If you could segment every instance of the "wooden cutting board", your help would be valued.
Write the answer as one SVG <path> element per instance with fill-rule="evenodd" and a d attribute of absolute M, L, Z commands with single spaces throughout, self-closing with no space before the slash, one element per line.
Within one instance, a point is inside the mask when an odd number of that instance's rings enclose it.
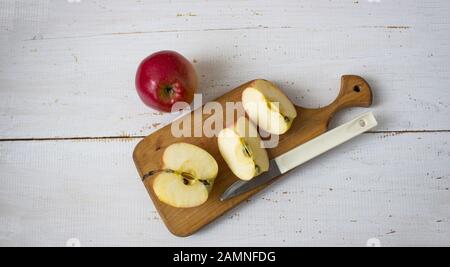
<path fill-rule="evenodd" d="M 271 184 L 262 185 L 248 192 L 223 202 L 219 199 L 222 193 L 234 182 L 238 179 L 227 166 L 219 152 L 216 137 L 188 137 L 174 138 L 171 133 L 171 125 L 167 125 L 140 141 L 135 148 L 133 155 L 134 162 L 141 178 L 145 174 L 160 167 L 161 157 L 166 147 L 173 143 L 180 142 L 187 142 L 201 147 L 210 153 L 217 161 L 219 168 L 219 172 L 207 202 L 200 206 L 193 208 L 175 208 L 160 202 L 153 191 L 152 186 L 154 176 L 147 178 L 143 182 L 154 204 L 166 226 L 176 236 L 189 236 L 242 202 Z M 363 78 L 353 75 L 343 75 L 341 79 L 341 86 L 339 94 L 333 102 L 325 107 L 317 109 L 310 109 L 296 106 L 298 116 L 294 121 L 289 131 L 279 137 L 279 144 L 274 148 L 266 149 L 270 159 L 278 156 L 301 144 L 302 144 L 326 131 L 330 120 L 336 112 L 347 107 L 369 107 L 372 102 L 372 93 L 368 84 Z M 242 92 L 250 82 L 249 82 L 234 89 L 215 100 L 221 104 L 225 110 L 225 102 L 240 102 Z M 211 115 L 202 115 L 203 121 Z M 186 116 L 194 116 L 194 111 Z M 195 120 L 191 117 L 191 121 Z"/>

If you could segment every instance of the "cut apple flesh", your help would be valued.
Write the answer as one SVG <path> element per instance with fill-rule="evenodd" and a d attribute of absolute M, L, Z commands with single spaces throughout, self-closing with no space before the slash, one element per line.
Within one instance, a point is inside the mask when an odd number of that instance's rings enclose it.
<path fill-rule="evenodd" d="M 209 192 L 212 188 L 213 184 L 218 172 L 218 165 L 214 158 L 206 151 L 194 145 L 183 143 L 176 143 L 167 147 L 163 154 L 163 168 L 157 174 L 153 182 L 153 189 L 159 200 L 169 205 L 180 208 L 194 207 L 202 204 L 207 200 Z"/>
<path fill-rule="evenodd" d="M 186 179 L 182 176 L 178 174 L 174 173 L 167 172 L 163 172 L 158 174 L 153 183 L 153 188 L 159 200 L 165 203 L 175 207 L 181 208 L 194 207 L 199 205 L 203 203 L 207 200 L 209 192 L 206 186 L 200 182 L 194 182 L 186 185 Z"/>
<path fill-rule="evenodd" d="M 269 161 L 267 153 L 258 134 L 257 128 L 245 117 L 240 117 L 237 121 L 235 125 L 235 129 L 236 133 L 240 136 L 245 148 L 249 153 L 253 160 L 255 164 L 255 175 L 259 175 L 259 174 L 268 170 L 269 166 Z"/>
<path fill-rule="evenodd" d="M 283 134 L 288 130 L 297 114 L 295 107 L 285 94 L 274 85 L 265 80 L 255 80 L 242 92 L 242 102 L 245 110 L 250 119 L 256 123 L 261 128 L 267 132 L 274 134 Z"/>
<path fill-rule="evenodd" d="M 245 150 L 240 137 L 232 129 L 226 128 L 219 133 L 218 138 L 218 143 L 219 149 L 223 157 L 233 173 L 239 178 L 244 180 L 248 180 L 255 176 L 255 164 L 252 158 L 248 154 Z"/>
<path fill-rule="evenodd" d="M 213 179 L 216 177 L 218 170 L 218 166 L 215 160 L 208 152 L 201 148 L 197 146 L 191 144 L 185 143 L 175 143 L 166 148 L 163 155 L 163 159 L 164 167 L 168 169 L 175 170 L 180 172 L 186 172 L 199 179 L 207 179 L 205 180 Z"/>
<path fill-rule="evenodd" d="M 218 144 L 220 152 L 225 161 L 233 173 L 239 178 L 243 180 L 249 180 L 263 172 L 267 171 L 269 166 L 269 159 L 266 151 L 262 146 L 261 140 L 258 135 L 257 130 L 245 117 L 240 117 L 232 127 L 226 128 L 221 131 L 218 136 Z"/>

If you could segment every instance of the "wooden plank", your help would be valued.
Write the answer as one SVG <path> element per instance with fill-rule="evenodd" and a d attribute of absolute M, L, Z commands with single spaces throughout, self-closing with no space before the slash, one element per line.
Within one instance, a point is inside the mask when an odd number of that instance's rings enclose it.
<path fill-rule="evenodd" d="M 450 11 L 450 4 L 446 1 L 368 1 L 331 1 L 327 0 L 285 1 L 256 0 L 250 1 L 202 1 L 192 0 L 162 1 L 110 1 L 106 0 L 84 1 L 35 0 L 31 3 L 11 0 L 2 1 L 3 18 L 1 30 L 12 32 L 21 40 L 33 39 L 86 37 L 105 35 L 135 34 L 153 32 L 168 32 L 243 29 L 286 28 L 296 27 L 312 30 L 339 30 L 356 27 L 377 27 L 398 30 L 420 27 L 426 23 L 430 24 L 449 23 L 447 15 Z"/>
<path fill-rule="evenodd" d="M 203 3 L 179 2 L 156 4 L 152 2 L 131 4 L 124 2 L 82 1 L 78 3 L 37 1 L 30 5 L 15 1 L 3 1 L 1 15 L 1 42 L 7 44 L 0 47 L 0 138 L 27 138 L 146 135 L 172 121 L 175 115 L 161 115 L 141 103 L 134 90 L 134 76 L 137 65 L 141 59 L 152 52 L 163 49 L 177 49 L 195 63 L 201 81 L 200 88 L 205 100 L 211 100 L 248 80 L 262 77 L 276 82 L 299 106 L 316 107 L 327 105 L 337 94 L 339 76 L 346 73 L 358 74 L 366 78 L 374 89 L 376 114 L 380 121 L 379 130 L 397 131 L 410 130 L 450 130 L 450 92 L 448 88 L 450 72 L 450 24 L 447 16 L 450 4 L 427 1 L 370 3 L 362 1 L 358 4 L 347 2 L 311 1 L 300 4 L 288 1 L 282 5 L 277 2 L 240 2 L 232 5 L 222 2 Z M 336 123 L 341 123 L 355 114 L 337 116 Z M 160 12 L 147 12 L 157 8 Z M 187 15 L 190 11 L 198 16 Z"/>
<path fill-rule="evenodd" d="M 136 68 L 141 58 L 153 51 L 164 49 L 176 49 L 194 61 L 200 77 L 200 89 L 204 100 L 211 100 L 250 79 L 260 77 L 275 81 L 298 106 L 317 107 L 326 105 L 337 96 L 339 75 L 347 73 L 358 74 L 367 79 L 374 91 L 374 109 L 380 121 L 379 130 L 423 130 L 450 129 L 450 91 L 446 89 L 450 72 L 449 35 L 442 35 L 438 41 L 447 51 L 429 43 L 417 44 L 415 40 L 424 40 L 436 43 L 432 36 L 421 31 L 390 32 L 384 28 L 358 29 L 353 28 L 334 32 L 285 29 L 254 31 L 168 33 L 148 34 L 133 36 L 107 36 L 84 39 L 43 40 L 24 42 L 14 47 L 2 46 L 0 50 L 2 66 L 0 74 L 0 138 L 9 138 L 139 135 L 147 135 L 160 126 L 173 120 L 174 115 L 161 115 L 141 103 L 134 89 L 134 77 Z M 350 118 L 338 116 L 337 123 L 342 122 Z"/>
<path fill-rule="evenodd" d="M 0 211 L 1 215 L 0 245 L 27 245 L 64 246 L 69 239 L 77 238 L 83 246 L 103 245 L 190 246 L 203 245 L 242 246 L 319 245 L 347 245 L 364 246 L 369 238 L 377 238 L 383 246 L 406 245 L 432 245 L 449 246 L 450 172 L 448 165 L 450 158 L 450 133 L 417 133 L 413 134 L 366 134 L 304 165 L 267 190 L 255 196 L 247 203 L 233 210 L 224 217 L 191 237 L 182 239 L 174 237 L 167 231 L 152 205 L 130 158 L 133 149 L 139 139 L 75 141 L 62 141 L 0 142 Z"/>

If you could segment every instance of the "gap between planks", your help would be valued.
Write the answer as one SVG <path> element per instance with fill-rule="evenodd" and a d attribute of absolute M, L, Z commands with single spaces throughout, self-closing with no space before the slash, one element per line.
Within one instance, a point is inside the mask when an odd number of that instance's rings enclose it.
<path fill-rule="evenodd" d="M 87 137 L 54 137 L 32 138 L 0 138 L 0 142 L 15 142 L 38 141 L 69 141 L 73 140 L 77 141 L 77 140 L 81 141 L 86 140 L 117 140 L 115 139 L 121 140 L 142 139 L 146 137 L 146 135 L 134 135 L 132 136 L 109 136 Z M 362 134 L 382 134 L 393 135 L 406 134 L 429 133 L 450 133 L 450 130 L 402 130 L 398 131 L 369 131 Z"/>

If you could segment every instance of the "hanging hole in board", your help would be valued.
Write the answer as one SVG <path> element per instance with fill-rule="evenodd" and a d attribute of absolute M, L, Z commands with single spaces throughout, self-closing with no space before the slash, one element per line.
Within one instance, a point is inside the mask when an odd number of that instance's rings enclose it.
<path fill-rule="evenodd" d="M 360 86 L 359 85 L 355 85 L 353 88 L 354 91 L 356 92 L 360 92 L 361 90 Z"/>
<path fill-rule="evenodd" d="M 365 127 L 366 126 L 366 122 L 364 120 L 360 120 L 359 123 L 359 124 L 361 127 Z"/>

